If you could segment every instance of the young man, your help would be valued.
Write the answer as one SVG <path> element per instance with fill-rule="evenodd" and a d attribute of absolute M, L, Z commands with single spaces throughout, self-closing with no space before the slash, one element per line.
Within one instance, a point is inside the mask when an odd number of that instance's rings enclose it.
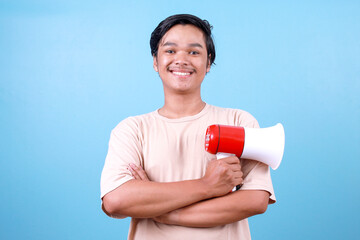
<path fill-rule="evenodd" d="M 158 240 L 185 239 L 251 239 L 247 219 L 248 217 L 265 212 L 269 203 L 276 202 L 269 172 L 269 167 L 259 162 L 232 157 L 216 160 L 214 155 L 207 153 L 204 148 L 206 128 L 210 125 L 217 124 L 252 127 L 258 127 L 257 121 L 248 113 L 241 110 L 220 108 L 206 104 L 201 97 L 201 85 L 215 58 L 215 50 L 211 35 L 211 27 L 208 22 L 191 15 L 173 15 L 161 22 L 152 34 L 150 42 L 153 59 L 153 68 L 158 72 L 163 84 L 165 100 L 164 106 L 156 111 L 143 115 L 126 118 L 112 132 L 109 144 L 109 149 L 101 179 L 101 195 L 104 213 L 116 218 L 132 217 L 129 233 L 129 239 L 154 239 Z M 231 189 L 238 184 L 242 184 L 241 190 L 230 193 Z"/>

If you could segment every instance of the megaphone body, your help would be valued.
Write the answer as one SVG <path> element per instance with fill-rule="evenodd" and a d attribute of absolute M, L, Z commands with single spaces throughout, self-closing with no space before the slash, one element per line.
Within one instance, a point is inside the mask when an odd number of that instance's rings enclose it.
<path fill-rule="evenodd" d="M 285 143 L 285 135 L 283 125 L 279 123 L 274 126 L 266 128 L 252 128 L 221 125 L 212 125 L 207 128 L 205 139 L 205 150 L 212 154 L 225 153 L 234 154 L 240 158 L 250 159 L 262 162 L 268 165 L 274 170 L 278 168 L 282 160 Z"/>

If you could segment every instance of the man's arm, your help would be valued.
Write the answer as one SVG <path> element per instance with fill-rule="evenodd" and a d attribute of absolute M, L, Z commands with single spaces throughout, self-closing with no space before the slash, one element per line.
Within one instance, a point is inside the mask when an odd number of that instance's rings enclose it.
<path fill-rule="evenodd" d="M 172 211 L 206 199 L 222 196 L 228 193 L 234 186 L 243 183 L 242 174 L 238 157 L 230 157 L 219 160 L 214 160 L 209 163 L 205 175 L 201 179 L 183 181 L 166 183 L 162 183 L 139 180 L 130 180 L 114 190 L 106 194 L 103 198 L 103 206 L 105 211 L 112 216 L 129 216 L 139 218 L 149 218 L 159 216 Z"/>
<path fill-rule="evenodd" d="M 242 190 L 222 196 L 202 201 L 193 204 L 170 212 L 154 218 L 154 220 L 162 223 L 192 227 L 212 227 L 226 224 L 234 222 L 259 214 L 266 212 L 270 194 L 266 191 L 260 190 Z M 133 165 L 129 170 L 130 170 L 135 179 L 146 181 L 150 181 L 149 180 L 145 172 L 142 168 Z"/>
<path fill-rule="evenodd" d="M 261 190 L 239 190 L 241 191 L 234 192 L 221 197 L 211 199 L 196 203 L 186 207 L 178 209 L 158 217 L 154 218 L 154 220 L 162 223 L 192 227 L 212 227 L 231 223 L 259 214 L 263 213 L 266 211 L 269 200 L 269 193 Z"/>

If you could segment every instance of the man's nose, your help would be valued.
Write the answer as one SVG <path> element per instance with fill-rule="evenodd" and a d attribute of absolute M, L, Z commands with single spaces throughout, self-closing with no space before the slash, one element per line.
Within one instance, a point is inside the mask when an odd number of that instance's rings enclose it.
<path fill-rule="evenodd" d="M 178 52 L 175 57 L 175 64 L 178 65 L 188 65 L 188 54 L 185 52 Z"/>

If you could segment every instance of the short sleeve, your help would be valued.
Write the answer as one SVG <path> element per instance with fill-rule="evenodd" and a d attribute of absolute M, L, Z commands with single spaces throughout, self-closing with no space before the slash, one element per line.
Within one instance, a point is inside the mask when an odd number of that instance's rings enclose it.
<path fill-rule="evenodd" d="M 142 158 L 141 143 L 141 136 L 139 136 L 139 125 L 134 118 L 127 118 L 121 122 L 112 130 L 109 142 L 108 152 L 105 161 L 104 167 L 101 176 L 101 198 L 108 193 L 112 191 L 126 182 L 133 179 L 133 178 L 130 172 L 127 168 L 130 163 L 134 163 L 134 164 L 139 166 Z"/>

